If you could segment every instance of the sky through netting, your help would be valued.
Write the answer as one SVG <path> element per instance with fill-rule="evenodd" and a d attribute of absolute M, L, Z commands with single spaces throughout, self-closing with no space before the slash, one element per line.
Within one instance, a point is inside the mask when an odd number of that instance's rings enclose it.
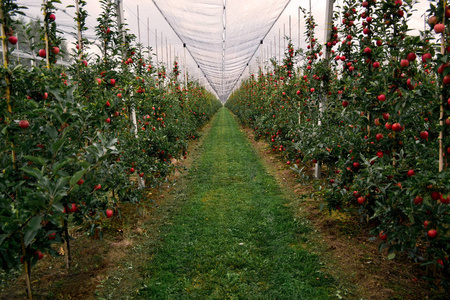
<path fill-rule="evenodd" d="M 240 77 L 264 38 L 291 0 L 264 0 L 254 1 L 232 0 L 203 0 L 191 1 L 169 0 L 152 0 L 184 44 L 218 96 L 223 102 L 228 97 Z"/>

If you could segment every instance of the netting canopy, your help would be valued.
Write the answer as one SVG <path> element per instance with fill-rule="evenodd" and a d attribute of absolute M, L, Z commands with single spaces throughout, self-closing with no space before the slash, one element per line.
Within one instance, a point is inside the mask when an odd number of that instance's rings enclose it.
<path fill-rule="evenodd" d="M 195 61 L 206 77 L 212 87 L 222 101 L 226 100 L 258 48 L 261 42 L 270 30 L 291 0 L 257 0 L 253 1 L 233 0 L 152 0 L 156 5 L 180 39 L 186 46 Z"/>

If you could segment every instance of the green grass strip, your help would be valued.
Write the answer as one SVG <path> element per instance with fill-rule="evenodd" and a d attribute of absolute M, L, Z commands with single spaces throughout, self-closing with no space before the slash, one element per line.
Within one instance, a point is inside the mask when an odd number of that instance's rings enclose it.
<path fill-rule="evenodd" d="M 334 281 L 320 270 L 320 262 L 317 256 L 310 253 L 301 246 L 306 241 L 303 235 L 310 231 L 295 218 L 274 178 L 268 174 L 254 150 L 227 109 L 223 107 L 212 121 L 212 127 L 203 144 L 202 154 L 190 171 L 186 189 L 182 192 L 186 198 L 182 207 L 171 223 L 162 229 L 162 241 L 155 251 L 153 260 L 149 262 L 148 279 L 140 294 L 143 298 L 150 299 L 328 299 L 334 290 Z"/>

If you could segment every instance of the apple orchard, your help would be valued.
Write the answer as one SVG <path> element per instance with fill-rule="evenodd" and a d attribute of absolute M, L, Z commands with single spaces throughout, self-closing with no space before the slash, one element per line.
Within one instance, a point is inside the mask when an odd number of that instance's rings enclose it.
<path fill-rule="evenodd" d="M 222 104 L 196 82 L 190 81 L 186 83 L 178 78 L 180 74 L 177 61 L 170 71 L 155 67 L 139 45 L 134 46 L 134 35 L 122 34 L 124 28 L 119 27 L 114 1 L 101 0 L 102 11 L 95 29 L 97 37 L 101 41 L 101 56 L 89 56 L 87 50 L 93 46 L 84 36 L 86 15 L 86 1 L 77 1 L 79 8 L 74 21 L 78 30 L 78 40 L 70 50 L 74 63 L 66 68 L 56 64 L 60 54 L 61 37 L 58 33 L 58 12 L 53 5 L 59 1 L 46 1 L 43 5 L 44 20 L 39 31 L 40 37 L 32 47 L 37 56 L 43 58 L 36 61 L 36 67 L 11 63 L 16 44 L 21 40 L 14 33 L 20 25 L 17 21 L 24 9 L 11 0 L 1 1 L 0 15 L 2 33 L 3 59 L 1 74 L 0 132 L 3 141 L 0 150 L 1 165 L 0 180 L 0 262 L 4 271 L 23 267 L 30 288 L 31 267 L 46 255 L 58 255 L 55 245 L 63 244 L 66 250 L 67 266 L 71 265 L 69 227 L 78 223 L 88 234 L 101 236 L 102 224 L 119 213 L 119 203 L 140 201 L 145 195 L 145 188 L 157 187 L 172 171 L 176 160 L 186 158 L 188 141 L 198 136 L 197 129 L 206 123 Z"/>
<path fill-rule="evenodd" d="M 293 170 L 304 176 L 314 164 L 322 169 L 316 199 L 323 199 L 329 210 L 360 217 L 390 259 L 402 254 L 423 267 L 434 284 L 448 290 L 450 265 L 450 173 L 448 166 L 450 147 L 450 9 L 446 1 L 430 0 L 427 29 L 418 36 L 409 34 L 408 22 L 414 9 L 415 0 L 343 0 L 335 11 L 328 38 L 322 45 L 316 41 L 314 15 L 305 11 L 307 49 L 295 49 L 289 42 L 283 62 L 253 75 L 231 94 L 226 105 L 244 124 L 254 130 L 257 138 L 266 140 Z M 95 28 L 97 40 L 101 42 L 99 56 L 89 55 L 89 49 L 95 46 L 84 36 L 86 29 L 86 1 L 77 0 L 77 13 L 73 21 L 78 41 L 68 47 L 73 63 L 69 66 L 59 66 L 63 41 L 58 30 L 59 11 L 54 6 L 59 0 L 48 0 L 42 5 L 43 23 L 31 49 L 38 58 L 32 67 L 13 62 L 16 44 L 21 42 L 21 36 L 15 34 L 20 24 L 17 19 L 26 11 L 13 0 L 3 0 L 0 7 L 3 64 L 1 70 L 0 134 L 2 138 L 0 184 L 0 261 L 4 271 L 23 269 L 30 294 L 32 267 L 47 255 L 58 255 L 56 249 L 62 245 L 66 251 L 67 267 L 71 264 L 69 227 L 77 225 L 92 237 L 101 236 L 102 225 L 120 213 L 120 202 L 138 202 L 145 198 L 145 188 L 158 186 L 174 169 L 174 161 L 185 158 L 189 141 L 198 137 L 198 129 L 208 122 L 221 106 L 220 102 L 195 81 L 179 79 L 179 64 L 175 61 L 170 71 L 154 62 L 118 20 L 114 0 L 101 0 L 102 11 Z"/>
<path fill-rule="evenodd" d="M 409 35 L 408 21 L 414 9 L 415 1 L 403 0 L 345 0 L 335 12 L 327 41 L 322 45 L 317 43 L 314 30 L 316 26 L 313 15 L 305 12 L 307 28 L 305 36 L 308 47 L 305 51 L 288 46 L 282 66 L 273 62 L 272 70 L 252 76 L 231 96 L 225 105 L 247 126 L 253 129 L 257 138 L 269 141 L 273 151 L 280 154 L 291 168 L 301 174 L 315 164 L 320 164 L 323 178 L 316 196 L 325 200 L 329 210 L 359 216 L 379 242 L 379 251 L 387 251 L 389 260 L 401 253 L 406 254 L 413 262 L 422 265 L 435 284 L 448 288 L 450 241 L 450 173 L 447 167 L 450 148 L 450 7 L 443 1 L 430 1 L 427 30 L 417 36 Z M 298 70 L 294 68 L 298 60 L 301 66 Z"/>

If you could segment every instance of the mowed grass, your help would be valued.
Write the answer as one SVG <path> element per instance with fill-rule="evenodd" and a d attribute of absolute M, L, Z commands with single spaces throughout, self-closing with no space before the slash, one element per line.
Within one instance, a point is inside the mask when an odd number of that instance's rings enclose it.
<path fill-rule="evenodd" d="M 213 120 L 210 132 L 205 138 L 201 155 L 189 172 L 188 183 L 179 196 L 184 198 L 183 205 L 170 224 L 162 228 L 160 244 L 157 248 L 146 272 L 148 280 L 139 295 L 146 299 L 329 299 L 334 292 L 334 281 L 321 271 L 319 258 L 306 250 L 302 245 L 305 241 L 304 234 L 311 230 L 301 225 L 302 221 L 296 220 L 275 179 L 268 174 L 251 146 L 227 109 L 223 107 Z"/>

